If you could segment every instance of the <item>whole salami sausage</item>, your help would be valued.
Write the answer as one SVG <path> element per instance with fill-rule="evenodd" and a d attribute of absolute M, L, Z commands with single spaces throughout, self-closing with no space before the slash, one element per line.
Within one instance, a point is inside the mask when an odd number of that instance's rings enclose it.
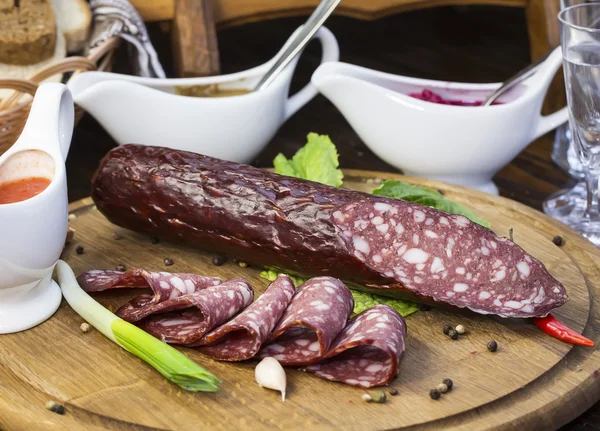
<path fill-rule="evenodd" d="M 331 277 L 316 277 L 307 281 L 298 288 L 289 306 L 269 338 L 270 342 L 262 348 L 257 357 L 261 358 L 272 356 L 284 365 L 293 365 L 304 366 L 318 361 L 325 355 L 335 338 L 343 329 L 354 307 L 353 298 L 348 288 L 340 281 Z"/>
<path fill-rule="evenodd" d="M 203 354 L 217 360 L 226 361 L 240 361 L 249 359 L 256 355 L 275 327 L 289 304 L 294 294 L 294 284 L 288 276 L 280 275 L 256 301 L 233 319 L 206 334 L 201 340 L 191 346 L 201 346 L 197 349 Z"/>
<path fill-rule="evenodd" d="M 244 279 L 229 279 L 217 286 L 207 288 L 194 293 L 188 294 L 164 301 L 156 305 L 154 313 L 137 323 L 142 329 L 165 342 L 175 344 L 190 344 L 199 340 L 210 330 L 224 323 L 252 303 L 254 291 Z"/>
<path fill-rule="evenodd" d="M 282 176 L 248 166 L 172 149 L 137 145 L 124 145 L 111 150 L 103 160 L 93 180 L 92 197 L 98 208 L 111 222 L 132 230 L 183 242 L 259 265 L 269 265 L 307 276 L 330 275 L 393 296 L 437 301 L 479 312 L 511 317 L 543 316 L 568 300 L 565 289 L 546 269 L 543 264 L 512 242 L 462 216 L 450 214 L 417 204 Z"/>
<path fill-rule="evenodd" d="M 368 388 L 387 384 L 396 376 L 400 359 L 405 349 L 406 325 L 404 319 L 393 309 L 386 305 L 377 305 L 352 318 L 335 340 L 329 351 L 319 363 L 305 367 L 307 371 L 329 380 L 338 381 L 351 385 Z"/>
<path fill-rule="evenodd" d="M 144 271 L 140 269 L 135 269 L 124 272 L 109 270 L 90 270 L 83 273 L 77 279 L 81 287 L 87 292 L 95 292 L 120 288 L 150 288 L 154 294 L 143 294 L 139 295 L 118 309 L 115 313 L 123 319 L 130 322 L 135 322 L 155 312 L 157 305 L 161 302 L 187 294 L 196 292 L 207 287 L 219 285 L 222 279 L 216 277 L 211 277 L 192 274 Z"/>

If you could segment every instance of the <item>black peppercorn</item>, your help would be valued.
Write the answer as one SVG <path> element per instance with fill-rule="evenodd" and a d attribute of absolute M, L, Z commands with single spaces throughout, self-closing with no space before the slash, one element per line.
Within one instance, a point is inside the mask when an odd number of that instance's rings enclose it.
<path fill-rule="evenodd" d="M 447 387 L 449 392 L 453 387 L 453 381 L 451 379 L 447 378 L 443 380 L 443 382 Z"/>
<path fill-rule="evenodd" d="M 82 245 L 78 245 L 76 248 L 76 252 L 79 256 L 80 255 L 84 253 L 84 247 Z"/>
<path fill-rule="evenodd" d="M 214 256 L 212 260 L 212 264 L 216 266 L 220 266 L 224 264 L 226 262 L 226 258 L 222 256 Z"/>
<path fill-rule="evenodd" d="M 556 235 L 552 240 L 552 241 L 555 245 L 560 247 L 561 246 L 564 244 L 564 239 L 562 236 Z"/>
<path fill-rule="evenodd" d="M 395 388 L 390 388 L 389 390 L 389 394 L 393 396 L 399 395 L 398 394 L 398 390 Z"/>
<path fill-rule="evenodd" d="M 487 348 L 490 352 L 496 352 L 498 345 L 496 341 L 493 340 L 489 342 L 488 341 Z"/>
<path fill-rule="evenodd" d="M 457 340 L 459 336 L 458 332 L 456 330 L 452 329 L 451 329 L 448 335 L 453 340 Z"/>
<path fill-rule="evenodd" d="M 170 266 L 174 264 L 173 260 L 169 258 L 165 258 L 164 260 L 164 264 L 167 266 Z"/>
<path fill-rule="evenodd" d="M 441 396 L 440 392 L 436 389 L 431 389 L 429 393 L 431 399 L 436 400 L 438 400 Z"/>
<path fill-rule="evenodd" d="M 122 264 L 118 264 L 120 265 L 117 265 L 115 269 L 117 270 L 115 271 L 119 271 L 123 272 L 126 271 L 126 267 Z"/>
<path fill-rule="evenodd" d="M 453 329 L 451 325 L 447 324 L 443 326 L 443 332 L 445 335 L 449 335 L 450 331 Z"/>

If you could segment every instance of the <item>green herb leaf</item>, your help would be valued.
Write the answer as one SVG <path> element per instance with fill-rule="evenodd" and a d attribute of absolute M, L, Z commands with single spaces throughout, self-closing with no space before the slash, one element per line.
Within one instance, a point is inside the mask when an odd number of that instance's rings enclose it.
<path fill-rule="evenodd" d="M 343 174 L 339 168 L 338 153 L 335 146 L 327 135 L 321 135 L 314 133 L 309 133 L 307 137 L 307 143 L 300 149 L 296 153 L 291 159 L 287 159 L 282 153 L 278 154 L 273 161 L 276 173 L 322 183 L 328 185 L 338 187 L 342 184 Z"/>
<path fill-rule="evenodd" d="M 471 211 L 463 206 L 449 200 L 435 190 L 416 185 L 412 185 L 398 180 L 386 180 L 377 188 L 372 193 L 377 195 L 404 200 L 417 203 L 450 213 L 462 215 L 479 224 L 487 228 L 491 227 L 489 222 L 477 216 Z"/>
<path fill-rule="evenodd" d="M 354 290 L 350 290 L 354 298 L 354 313 L 357 314 L 379 304 L 385 304 L 396 310 L 399 314 L 405 317 L 419 310 L 418 307 L 415 303 L 398 299 L 383 296 Z"/>

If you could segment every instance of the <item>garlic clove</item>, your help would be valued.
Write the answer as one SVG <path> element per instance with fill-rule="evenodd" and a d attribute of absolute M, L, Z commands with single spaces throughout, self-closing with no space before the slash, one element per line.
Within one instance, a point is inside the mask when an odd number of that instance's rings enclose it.
<path fill-rule="evenodd" d="M 280 391 L 282 395 L 282 401 L 285 401 L 286 385 L 286 376 L 285 371 L 279 362 L 274 357 L 266 357 L 255 367 L 255 379 L 259 386 L 275 390 Z"/>

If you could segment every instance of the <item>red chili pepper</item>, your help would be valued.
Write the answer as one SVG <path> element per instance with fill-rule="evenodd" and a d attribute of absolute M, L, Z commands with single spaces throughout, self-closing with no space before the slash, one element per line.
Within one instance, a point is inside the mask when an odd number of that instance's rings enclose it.
<path fill-rule="evenodd" d="M 541 318 L 533 318 L 533 321 L 537 327 L 547 334 L 568 343 L 577 345 L 593 347 L 596 344 L 591 340 L 585 337 L 561 323 L 551 314 L 549 314 L 545 317 Z"/>

